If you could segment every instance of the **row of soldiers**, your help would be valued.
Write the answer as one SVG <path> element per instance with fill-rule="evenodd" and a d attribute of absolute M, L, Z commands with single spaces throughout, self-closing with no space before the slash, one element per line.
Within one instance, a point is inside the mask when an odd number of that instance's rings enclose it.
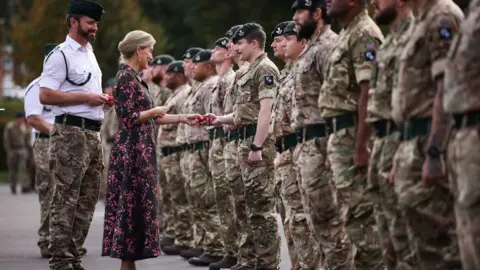
<path fill-rule="evenodd" d="M 478 171 L 478 96 L 473 93 L 478 69 L 477 34 L 479 1 L 472 1 L 466 21 L 460 8 L 450 0 L 374 0 L 375 19 L 378 24 L 390 26 L 387 38 L 367 13 L 365 0 L 343 1 L 297 0 L 293 3 L 294 21 L 281 22 L 271 33 L 275 56 L 287 63 L 281 73 L 264 52 L 266 35 L 260 25 L 252 23 L 235 26 L 216 42 L 214 50 L 188 49 L 182 62 L 171 62 L 166 69 L 165 84 L 173 92 L 164 105 L 168 114 L 198 114 L 185 125 L 161 127 L 158 133 L 160 164 L 166 175 L 161 187 L 165 221 L 162 249 L 166 254 L 178 254 L 189 259 L 190 264 L 217 269 L 278 269 L 280 242 L 277 228 L 275 205 L 279 199 L 284 205 L 283 222 L 293 269 L 479 269 L 476 215 L 478 192 L 475 176 Z M 331 19 L 335 19 L 344 27 L 338 35 L 330 29 Z"/>

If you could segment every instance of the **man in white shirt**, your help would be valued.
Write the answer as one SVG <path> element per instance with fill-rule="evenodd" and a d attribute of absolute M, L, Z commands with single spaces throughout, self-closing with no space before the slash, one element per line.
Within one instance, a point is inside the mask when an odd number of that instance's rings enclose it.
<path fill-rule="evenodd" d="M 69 4 L 67 20 L 69 31 L 66 41 L 57 46 L 46 58 L 42 75 L 39 81 L 40 91 L 40 103 L 47 105 L 51 105 L 55 120 L 50 132 L 49 153 L 49 160 L 52 177 L 55 186 L 51 203 L 50 216 L 50 242 L 49 251 L 51 253 L 50 270 L 83 270 L 81 263 L 81 254 L 77 251 L 83 244 L 88 233 L 97 201 L 103 164 L 102 146 L 99 133 L 104 115 L 104 106 L 110 108 L 113 104 L 108 101 L 107 95 L 102 93 L 102 75 L 91 46 L 88 42 L 94 42 L 98 24 L 104 11 L 103 7 L 94 2 L 86 1 L 73 1 Z"/>

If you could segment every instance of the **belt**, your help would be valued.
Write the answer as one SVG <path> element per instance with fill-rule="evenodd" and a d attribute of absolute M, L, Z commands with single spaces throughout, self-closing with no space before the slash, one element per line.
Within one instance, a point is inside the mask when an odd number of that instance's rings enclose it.
<path fill-rule="evenodd" d="M 413 139 L 416 137 L 424 136 L 428 136 L 430 128 L 431 120 L 430 116 L 429 118 L 412 118 L 403 123 L 398 125 L 398 128 L 401 134 L 400 139 L 401 141 L 405 141 Z"/>
<path fill-rule="evenodd" d="M 453 116 L 455 120 L 455 128 L 458 129 L 474 126 L 480 125 L 480 111 L 471 111 L 465 113 L 453 114 Z"/>
<path fill-rule="evenodd" d="M 206 147 L 204 146 L 209 144 L 209 141 L 201 141 L 192 144 L 188 144 L 187 148 L 188 148 L 189 151 L 193 153 L 193 152 L 202 150 Z"/>
<path fill-rule="evenodd" d="M 324 124 L 312 124 L 314 125 L 310 125 L 303 128 L 298 129 L 296 133 L 297 137 L 296 138 L 298 143 L 303 143 L 312 139 L 317 138 L 326 137 L 327 135 L 327 131 L 326 133 L 327 126 Z"/>
<path fill-rule="evenodd" d="M 345 114 L 333 117 L 325 118 L 326 123 L 328 128 L 334 133 L 343 129 L 349 128 L 355 126 L 357 121 L 356 118 L 357 118 L 356 114 L 348 113 L 350 114 Z"/>
<path fill-rule="evenodd" d="M 209 136 L 210 140 L 213 140 L 219 138 L 223 138 L 225 137 L 225 133 L 224 132 L 223 127 L 215 127 L 217 128 L 210 129 L 209 132 Z"/>
<path fill-rule="evenodd" d="M 277 139 L 275 143 L 275 145 L 277 152 L 281 153 L 291 149 L 292 148 L 294 148 L 297 144 L 297 135 L 295 134 L 290 134 L 288 135 L 287 135 Z"/>
<path fill-rule="evenodd" d="M 106 139 L 106 142 L 109 143 L 114 143 L 115 138 L 110 138 Z"/>
<path fill-rule="evenodd" d="M 239 128 L 238 130 L 239 132 L 239 139 L 244 140 L 254 136 L 256 133 L 256 128 L 257 124 L 255 123 L 253 124 L 249 124 Z"/>
<path fill-rule="evenodd" d="M 102 122 L 72 115 L 64 114 L 63 115 L 57 116 L 55 118 L 55 123 L 65 125 L 75 126 L 78 127 L 94 131 L 99 132 L 102 124 Z"/>
<path fill-rule="evenodd" d="M 235 141 L 235 140 L 239 139 L 239 130 L 238 129 L 234 130 L 228 131 L 227 136 L 227 142 Z"/>
<path fill-rule="evenodd" d="M 389 135 L 398 130 L 397 125 L 391 120 L 382 119 L 374 122 L 371 124 L 374 126 L 375 130 L 376 137 L 381 138 Z"/>
<path fill-rule="evenodd" d="M 176 146 L 172 147 L 163 147 L 161 148 L 162 154 L 163 156 L 167 156 L 176 153 L 181 152 L 185 150 L 185 146 Z"/>
<path fill-rule="evenodd" d="M 46 139 L 44 138 L 48 139 L 50 137 L 49 134 L 41 133 L 36 132 L 35 134 L 35 138 L 37 139 L 40 138 Z"/>

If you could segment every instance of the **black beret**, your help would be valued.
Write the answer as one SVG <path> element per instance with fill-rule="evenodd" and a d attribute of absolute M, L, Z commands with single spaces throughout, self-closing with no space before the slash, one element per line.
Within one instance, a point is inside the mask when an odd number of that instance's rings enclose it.
<path fill-rule="evenodd" d="M 25 114 L 22 112 L 17 112 L 15 116 L 15 118 L 25 118 Z"/>
<path fill-rule="evenodd" d="M 185 54 L 181 57 L 184 59 L 192 59 L 196 54 L 202 50 L 204 49 L 198 47 L 194 47 L 189 49 L 184 53 Z"/>
<path fill-rule="evenodd" d="M 210 50 L 203 50 L 196 54 L 192 60 L 192 62 L 197 63 L 203 62 L 210 61 L 211 57 L 212 54 Z"/>
<path fill-rule="evenodd" d="M 283 30 L 285 36 L 297 35 L 297 31 L 295 22 L 291 21 L 285 26 L 284 31 Z"/>
<path fill-rule="evenodd" d="M 219 39 L 215 42 L 215 46 L 221 47 L 227 49 L 227 45 L 229 42 L 229 38 L 225 37 L 223 37 Z"/>
<path fill-rule="evenodd" d="M 103 88 L 109 87 L 113 87 L 115 82 L 115 78 L 110 78 L 104 83 Z"/>
<path fill-rule="evenodd" d="M 262 28 L 259 24 L 253 23 L 247 23 L 243 25 L 242 26 L 242 27 L 238 29 L 238 30 L 234 35 L 232 38 L 232 42 L 235 43 L 244 38 L 250 35 L 251 33 L 262 30 Z"/>
<path fill-rule="evenodd" d="M 98 22 L 99 21 L 100 21 L 102 16 L 104 12 L 104 10 L 102 6 L 94 2 L 86 0 L 72 0 L 68 7 L 67 13 L 70 14 L 84 15 L 89 17 L 93 19 Z"/>
<path fill-rule="evenodd" d="M 49 43 L 47 44 L 45 44 L 44 47 L 44 55 L 46 56 L 59 44 Z"/>
<path fill-rule="evenodd" d="M 232 38 L 236 32 L 240 29 L 242 25 L 236 25 L 232 27 L 226 32 L 225 37 L 229 38 L 227 39 L 232 39 Z"/>
<path fill-rule="evenodd" d="M 167 65 L 175 61 L 175 59 L 170 55 L 159 55 L 152 59 L 152 60 L 149 64 L 152 66 L 163 65 Z"/>
<path fill-rule="evenodd" d="M 279 36 L 283 36 L 284 29 L 289 22 L 289 21 L 279 23 L 275 28 L 273 32 L 272 30 L 271 37 L 274 38 Z"/>
<path fill-rule="evenodd" d="M 167 66 L 166 72 L 180 73 L 184 73 L 183 64 L 185 62 L 181 61 L 175 61 L 171 63 Z"/>
<path fill-rule="evenodd" d="M 326 4 L 324 0 L 295 0 L 295 2 L 293 3 L 291 8 L 294 10 L 305 10 L 305 9 L 309 10 L 313 10 L 317 8 L 324 7 L 326 7 Z"/>

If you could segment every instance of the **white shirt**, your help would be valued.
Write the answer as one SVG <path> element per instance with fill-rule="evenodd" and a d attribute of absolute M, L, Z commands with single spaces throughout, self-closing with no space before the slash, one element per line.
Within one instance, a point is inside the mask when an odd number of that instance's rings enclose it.
<path fill-rule="evenodd" d="M 39 83 L 40 87 L 67 92 L 93 92 L 102 93 L 102 74 L 90 43 L 84 47 L 67 35 L 66 41 L 62 43 L 53 51 L 44 64 L 43 71 Z M 85 104 L 80 105 L 66 106 L 52 106 L 52 111 L 55 116 L 65 114 L 69 114 L 94 120 L 103 120 L 104 116 L 103 105 L 94 107 Z M 77 86 L 72 84 L 66 80 L 66 70 L 65 61 L 60 51 L 64 52 L 68 65 L 68 76 L 70 80 L 76 83 L 84 83 L 87 79 L 90 72 L 91 78 L 84 86 Z"/>
<path fill-rule="evenodd" d="M 27 88 L 24 99 L 24 107 L 26 119 L 27 118 L 32 115 L 38 115 L 42 117 L 46 122 L 53 125 L 55 117 L 52 112 L 52 106 L 48 105 L 44 105 L 40 103 L 40 97 L 39 99 L 40 92 L 40 88 L 39 83 L 40 77 L 30 83 Z M 32 128 L 33 134 L 38 131 Z"/>

